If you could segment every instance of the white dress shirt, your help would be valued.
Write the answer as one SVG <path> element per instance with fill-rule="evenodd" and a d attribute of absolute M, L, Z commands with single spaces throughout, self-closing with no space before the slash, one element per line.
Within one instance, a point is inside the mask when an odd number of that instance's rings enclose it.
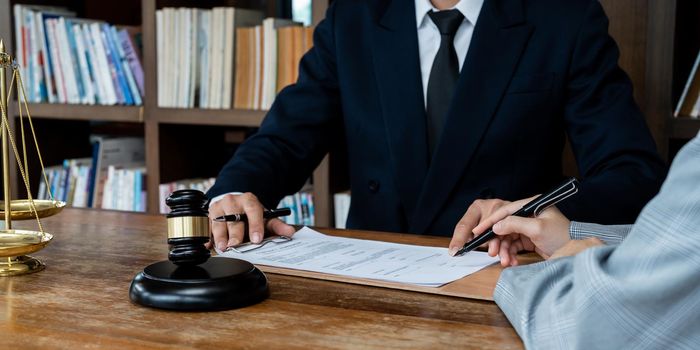
<path fill-rule="evenodd" d="M 427 14 L 430 11 L 440 11 L 432 5 L 431 0 L 415 0 L 416 17 L 418 40 L 419 53 L 424 101 L 424 105 L 427 109 L 427 91 L 430 72 L 436 55 L 439 49 L 441 37 L 437 27 Z M 482 7 L 484 0 L 461 0 L 452 8 L 460 11 L 465 18 L 455 34 L 454 43 L 455 49 L 458 57 L 460 72 L 469 49 L 474 29 Z"/>
<path fill-rule="evenodd" d="M 420 63 L 424 101 L 424 105 L 427 109 L 427 90 L 430 73 L 434 59 L 439 49 L 441 37 L 437 27 L 427 14 L 430 11 L 440 11 L 432 5 L 431 0 L 415 0 L 416 17 Z M 459 62 L 460 71 L 466 57 L 471 41 L 474 29 L 483 4 L 484 0 L 460 0 L 453 8 L 461 12 L 465 18 L 455 34 L 454 44 Z M 210 202 L 210 205 L 220 200 L 227 194 L 237 195 L 241 192 L 233 192 L 214 197 Z"/>

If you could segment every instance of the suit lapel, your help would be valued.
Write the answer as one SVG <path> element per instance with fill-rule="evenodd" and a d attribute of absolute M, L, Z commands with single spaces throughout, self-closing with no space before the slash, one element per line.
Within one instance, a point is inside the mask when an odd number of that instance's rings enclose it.
<path fill-rule="evenodd" d="M 394 0 L 389 3 L 374 29 L 373 42 L 373 59 L 381 105 L 394 171 L 394 177 L 402 202 L 408 214 L 413 212 L 427 172 L 427 148 L 426 119 L 421 78 L 414 2 Z"/>
<path fill-rule="evenodd" d="M 499 104 L 534 28 L 524 22 L 522 7 L 522 0 L 490 0 L 485 2 L 475 28 L 471 44 L 461 72 L 454 98 L 450 106 L 444 131 L 437 147 L 420 195 L 416 210 L 422 215 L 413 215 L 409 228 L 413 232 L 424 232 L 435 219 L 449 197 L 450 193 L 462 175 L 478 147 Z"/>

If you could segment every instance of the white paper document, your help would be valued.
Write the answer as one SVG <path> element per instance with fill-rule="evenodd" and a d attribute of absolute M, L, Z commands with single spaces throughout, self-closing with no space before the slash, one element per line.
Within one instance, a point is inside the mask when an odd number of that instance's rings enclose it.
<path fill-rule="evenodd" d="M 349 277 L 370 279 L 437 287 L 464 277 L 498 261 L 498 257 L 490 257 L 486 253 L 473 251 L 460 257 L 450 257 L 447 248 L 429 247 L 329 236 L 305 227 L 296 233 L 290 241 L 271 242 L 257 248 L 241 253 L 234 251 L 222 252 L 219 256 L 246 260 L 254 264 L 339 275 Z"/>

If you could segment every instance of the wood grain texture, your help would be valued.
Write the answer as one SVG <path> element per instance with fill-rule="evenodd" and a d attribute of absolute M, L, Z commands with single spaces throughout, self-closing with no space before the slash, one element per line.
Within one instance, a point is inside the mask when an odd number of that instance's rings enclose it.
<path fill-rule="evenodd" d="M 48 231 L 56 235 L 53 243 L 36 255 L 48 265 L 42 273 L 0 280 L 0 348 L 72 348 L 128 349 L 245 348 L 441 348 L 522 349 L 522 344 L 505 317 L 494 303 L 460 298 L 270 274 L 271 297 L 262 303 L 248 308 L 214 313 L 184 313 L 153 310 L 132 304 L 128 298 L 128 287 L 133 276 L 148 264 L 166 257 L 165 219 L 157 216 L 111 212 L 67 209 L 61 215 L 43 220 Z M 394 241 L 427 244 L 439 242 L 440 238 L 382 234 L 381 238 L 392 237 Z M 372 233 L 359 232 L 360 237 L 379 237 Z M 21 225 L 31 227 L 28 222 Z"/>
<path fill-rule="evenodd" d="M 32 118 L 54 119 L 69 120 L 88 120 L 101 121 L 130 122 L 139 123 L 143 121 L 143 107 L 137 106 L 125 106 L 117 105 L 113 106 L 93 105 L 78 105 L 62 104 L 40 103 L 30 103 L 29 108 Z M 17 109 L 15 108 L 15 116 L 17 116 Z"/>
<path fill-rule="evenodd" d="M 642 109 L 645 110 L 646 97 L 645 99 L 646 68 L 647 62 L 646 56 L 647 52 L 648 0 L 600 0 L 609 18 L 609 33 L 614 38 L 618 45 L 620 50 L 620 56 L 619 63 L 622 68 L 630 77 L 634 86 L 634 93 L 635 99 Z"/>

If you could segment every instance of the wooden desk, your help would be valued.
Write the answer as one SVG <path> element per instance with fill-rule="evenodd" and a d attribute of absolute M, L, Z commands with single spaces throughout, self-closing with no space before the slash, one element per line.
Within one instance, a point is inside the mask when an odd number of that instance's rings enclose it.
<path fill-rule="evenodd" d="M 272 297 L 262 303 L 245 309 L 211 313 L 183 313 L 155 310 L 132 304 L 127 296 L 131 278 L 148 264 L 167 258 L 166 221 L 163 217 L 87 210 L 66 209 L 61 215 L 43 220 L 47 231 L 55 235 L 54 241 L 44 250 L 35 255 L 47 264 L 46 271 L 31 275 L 0 278 L 0 348 L 98 348 L 103 349 L 160 348 L 260 348 L 435 348 L 521 349 L 523 345 L 506 318 L 493 302 L 483 301 L 280 275 L 268 273 Z M 417 244 L 447 244 L 445 238 L 391 235 L 397 241 L 412 241 Z M 29 221 L 16 226 L 31 227 Z"/>

